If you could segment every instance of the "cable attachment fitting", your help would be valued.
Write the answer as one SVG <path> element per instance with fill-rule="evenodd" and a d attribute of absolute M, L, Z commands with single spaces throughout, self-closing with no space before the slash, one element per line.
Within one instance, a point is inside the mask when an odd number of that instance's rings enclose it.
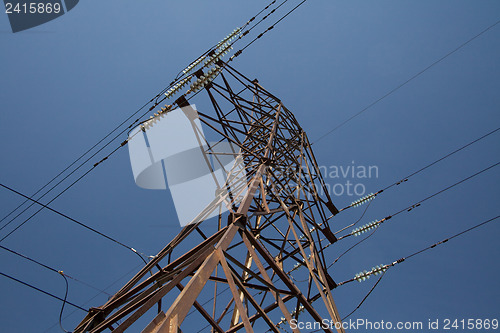
<path fill-rule="evenodd" d="M 419 207 L 421 204 L 419 203 L 417 204 L 412 205 L 409 209 L 406 210 L 409 212 L 415 208 Z"/>
<path fill-rule="evenodd" d="M 365 281 L 365 280 L 369 279 L 371 275 L 377 275 L 382 274 L 388 269 L 388 265 L 378 265 L 374 267 L 369 271 L 364 270 L 364 271 L 357 274 L 356 274 L 354 279 L 359 282 Z"/>
<path fill-rule="evenodd" d="M 396 183 L 396 185 L 399 185 L 403 183 L 403 182 L 407 182 L 408 180 L 408 178 L 404 178 L 406 179 L 403 179 Z"/>
<path fill-rule="evenodd" d="M 385 219 L 381 219 L 383 220 L 376 220 L 374 221 L 352 230 L 351 235 L 358 236 L 371 230 L 378 228 L 380 224 L 384 222 Z"/>
<path fill-rule="evenodd" d="M 351 203 L 350 207 L 356 207 L 361 205 L 365 203 L 374 199 L 376 195 L 377 194 L 371 193 L 370 194 L 363 197 Z"/>

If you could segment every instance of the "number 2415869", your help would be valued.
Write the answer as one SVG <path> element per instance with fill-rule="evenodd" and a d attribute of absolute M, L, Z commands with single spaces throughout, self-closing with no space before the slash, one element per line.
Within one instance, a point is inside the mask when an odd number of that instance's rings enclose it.
<path fill-rule="evenodd" d="M 495 330 L 499 328 L 499 323 L 498 319 L 472 319 L 464 320 L 466 319 L 457 320 L 459 319 L 452 320 L 448 319 L 444 319 L 443 324 L 444 324 L 443 329 L 446 330 L 454 329 L 458 329 L 465 330 L 463 329 L 474 330 L 479 330 L 483 329 L 487 330 L 491 329 Z"/>
<path fill-rule="evenodd" d="M 26 3 L 20 4 L 6 3 L 5 6 L 7 14 L 44 14 L 59 13 L 61 10 L 61 5 L 58 3 L 52 3 L 49 2 L 45 3 Z"/>

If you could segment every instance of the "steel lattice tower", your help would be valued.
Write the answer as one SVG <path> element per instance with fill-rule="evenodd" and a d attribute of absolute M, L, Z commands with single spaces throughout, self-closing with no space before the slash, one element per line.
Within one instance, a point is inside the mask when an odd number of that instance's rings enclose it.
<path fill-rule="evenodd" d="M 198 112 L 200 121 L 221 142 L 229 142 L 244 158 L 244 186 L 247 190 L 242 200 L 234 201 L 229 213 L 218 215 L 218 222 L 208 223 L 201 217 L 199 222 L 188 225 L 137 274 L 101 307 L 91 309 L 74 333 L 112 331 L 123 332 L 145 314 L 154 311 L 151 323 L 144 329 L 144 333 L 181 332 L 186 318 L 200 320 L 200 326 L 208 325 L 212 332 L 263 331 L 268 330 L 279 332 L 285 327 L 288 331 L 291 320 L 341 323 L 331 291 L 336 285 L 326 270 L 324 247 L 337 241 L 328 225 L 328 217 L 338 212 L 329 195 L 306 134 L 293 115 L 280 100 L 262 87 L 257 80 L 250 80 L 227 64 L 219 61 L 222 70 L 216 80 L 203 82 L 201 92 L 208 94 L 208 104 L 213 111 L 209 113 Z M 195 91 L 191 89 L 174 102 L 179 107 L 189 107 L 187 96 Z M 200 70 L 194 74 L 199 79 L 203 79 L 205 74 Z M 331 332 L 331 328 L 323 327 L 324 332 Z M 190 250 L 181 254 L 178 248 Z M 218 202 L 208 210 L 217 209 Z M 208 146 L 206 154 L 213 153 Z"/>

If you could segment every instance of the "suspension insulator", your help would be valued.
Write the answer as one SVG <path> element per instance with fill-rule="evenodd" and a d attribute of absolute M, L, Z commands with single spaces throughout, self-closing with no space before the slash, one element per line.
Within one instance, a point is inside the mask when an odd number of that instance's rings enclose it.
<path fill-rule="evenodd" d="M 164 114 L 165 113 L 171 110 L 172 106 L 173 105 L 168 105 L 166 103 L 164 107 L 161 107 L 161 111 L 158 112 L 159 114 L 163 116 Z"/>
<path fill-rule="evenodd" d="M 382 220 L 376 220 L 372 222 L 371 222 L 360 227 L 356 228 L 352 230 L 351 235 L 358 236 L 364 233 L 372 230 L 378 228 L 379 224 L 380 224 L 384 221 Z"/>
<path fill-rule="evenodd" d="M 193 62 L 182 71 L 184 72 L 182 73 L 187 74 L 193 71 L 206 57 L 207 56 L 202 56 Z"/>
<path fill-rule="evenodd" d="M 225 44 L 228 42 L 232 41 L 241 30 L 240 28 L 236 28 L 227 36 L 216 45 L 216 49 L 221 47 L 221 45 Z"/>
<path fill-rule="evenodd" d="M 382 274 L 388 269 L 388 265 L 378 265 L 374 267 L 369 271 L 365 270 L 355 275 L 354 279 L 359 282 L 365 281 L 365 280 L 369 279 L 371 275 L 377 275 Z"/>
<path fill-rule="evenodd" d="M 205 68 L 210 66 L 214 63 L 216 62 L 222 57 L 228 53 L 232 48 L 233 50 L 232 44 L 227 43 L 223 45 L 216 51 L 215 55 L 204 61 Z"/>
<path fill-rule="evenodd" d="M 205 62 L 205 66 L 209 66 L 232 49 L 231 43 L 230 42 L 235 39 L 241 30 L 240 28 L 236 28 L 228 35 L 216 45 L 214 49 L 216 50 L 214 57 L 209 58 Z M 207 58 L 207 56 L 202 56 L 193 62 L 183 70 L 183 74 L 188 74 L 192 72 L 195 68 Z"/>
<path fill-rule="evenodd" d="M 165 93 L 166 98 L 169 98 L 175 94 L 181 89 L 189 82 L 191 81 L 192 77 L 193 76 L 190 76 L 183 79 L 176 84 Z"/>
<path fill-rule="evenodd" d="M 191 84 L 190 88 L 188 91 L 188 93 L 192 92 L 196 92 L 202 88 L 207 84 L 215 79 L 215 78 L 222 70 L 221 66 L 215 65 L 216 66 L 212 68 L 207 71 L 207 73 L 198 78 L 193 84 Z"/>
<path fill-rule="evenodd" d="M 374 193 L 370 193 L 370 194 L 363 197 L 351 203 L 350 207 L 356 207 L 361 205 L 367 202 L 372 200 L 375 196 L 375 194 Z"/>

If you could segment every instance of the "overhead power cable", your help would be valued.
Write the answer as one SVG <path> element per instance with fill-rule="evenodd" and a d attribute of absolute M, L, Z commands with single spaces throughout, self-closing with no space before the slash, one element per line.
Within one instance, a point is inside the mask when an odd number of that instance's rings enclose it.
<path fill-rule="evenodd" d="M 133 252 L 140 257 L 142 261 L 146 263 L 142 255 L 137 250 L 132 247 L 125 244 L 89 226 L 59 211 L 52 208 L 47 205 L 37 201 L 37 200 L 32 199 L 18 191 L 4 184 L 0 183 L 1 188 L 2 187 L 39 205 L 43 208 L 45 208 L 73 222 L 111 241 Z M 5 239 L 21 226 L 29 220 L 28 218 L 20 225 L 15 229 L 1 239 L 0 240 L 1 243 Z"/>
<path fill-rule="evenodd" d="M 348 234 L 340 237 L 338 240 L 357 234 L 357 235 L 373 230 L 370 234 L 360 241 L 355 244 L 340 255 L 333 263 L 337 262 L 341 257 L 366 240 L 377 230 L 379 225 L 391 218 L 405 211 L 409 211 L 421 205 L 425 201 L 464 182 L 500 164 L 500 161 L 494 164 L 441 190 L 399 211 L 380 220 L 375 221 L 355 230 Z M 359 219 L 353 223 L 350 224 L 335 232 L 335 235 L 357 224 L 365 214 L 373 198 L 387 189 L 407 181 L 411 177 L 450 156 L 463 149 L 500 130 L 500 128 L 496 129 L 446 155 L 409 175 L 402 180 L 390 185 L 374 194 L 372 194 L 363 198 L 363 202 L 370 202 Z M 353 207 L 356 202 L 361 200 L 361 199 L 348 206 L 339 211 L 343 211 L 351 207 Z M 332 244 L 327 244 L 324 249 L 329 247 Z M 331 219 L 333 215 L 327 218 L 327 220 Z M 311 230 L 314 231 L 316 227 Z M 332 263 L 328 268 L 332 266 Z"/>
<path fill-rule="evenodd" d="M 246 30 L 247 26 L 259 17 L 262 13 L 268 9 L 277 2 L 274 0 L 261 10 L 255 15 L 250 18 L 246 23 L 237 29 L 239 32 L 239 36 L 236 41 L 231 44 L 234 45 L 238 41 L 242 39 L 261 23 L 278 9 L 289 0 L 285 0 L 268 14 L 266 15 L 260 20 L 251 27 Z M 193 68 L 200 64 L 199 60 L 208 55 L 212 51 L 217 50 L 218 46 L 222 45 L 225 40 L 220 41 L 222 42 L 215 44 L 206 51 L 196 58 L 194 61 L 190 62 L 187 68 Z M 180 71 L 177 75 L 175 79 L 170 84 L 171 87 L 174 84 L 187 73 L 184 71 Z M 164 93 L 169 87 L 160 93 L 160 95 Z"/>
<path fill-rule="evenodd" d="M 460 184 L 481 174 L 499 165 L 500 162 L 498 162 L 473 174 L 437 192 L 422 199 L 407 207 L 402 209 L 391 215 L 390 215 L 379 221 L 375 221 L 374 223 L 367 226 L 371 230 L 378 227 L 382 223 L 406 211 L 410 211 L 420 206 L 424 202 L 452 188 Z M 350 233 L 339 238 L 339 240 L 347 237 L 355 235 L 361 232 L 361 230 L 355 230 Z"/>
<path fill-rule="evenodd" d="M 67 333 L 72 333 L 64 329 L 64 328 L 62 324 L 62 317 L 64 310 L 66 302 L 67 304 L 67 299 L 69 288 L 68 280 L 64 274 L 61 274 L 64 279 L 66 288 L 65 290 L 65 294 L 64 299 L 59 315 L 59 325 L 61 329 L 62 330 Z"/>
<path fill-rule="evenodd" d="M 363 281 L 371 276 L 373 271 L 377 272 L 384 271 L 377 282 L 363 299 L 359 305 L 346 317 L 341 320 L 343 320 L 353 314 L 363 303 L 375 288 L 378 284 L 384 275 L 387 269 L 403 262 L 412 257 L 416 256 L 445 243 L 453 239 L 485 225 L 492 222 L 500 217 L 500 215 L 497 216 L 482 222 L 440 241 L 433 244 L 411 254 L 405 257 L 403 257 L 387 265 L 383 265 L 382 269 L 377 270 L 373 270 L 369 272 L 362 272 L 364 279 L 359 279 L 359 277 L 355 277 L 346 281 L 339 283 L 338 286 L 355 281 Z"/>
<path fill-rule="evenodd" d="M 64 329 L 62 323 L 62 316 L 66 302 L 67 302 L 67 298 L 69 290 L 69 286 L 67 278 L 67 275 L 61 270 L 57 270 L 36 260 L 21 254 L 15 251 L 0 245 L 0 249 L 1 248 L 9 252 L 21 257 L 49 270 L 56 273 L 64 278 L 65 284 L 65 294 L 61 308 L 59 316 L 59 325 L 64 332 L 70 333 Z M 79 280 L 73 279 L 77 281 Z"/>
<path fill-rule="evenodd" d="M 312 145 L 320 141 L 355 118 L 374 106 L 415 79 L 417 78 L 427 71 L 470 43 L 471 42 L 499 24 L 500 20 L 499 20 L 471 38 L 443 56 L 402 83 L 391 90 L 384 95 L 373 102 L 338 125 L 315 140 L 310 144 Z"/>
<path fill-rule="evenodd" d="M 62 272 L 61 271 L 42 263 L 36 260 L 17 252 L 8 248 L 4 246 L 0 245 L 0 248 L 13 254 L 23 258 L 36 264 L 47 269 L 56 273 Z"/>
<path fill-rule="evenodd" d="M 11 253 L 15 255 L 23 258 L 34 263 L 51 271 L 59 274 L 69 278 L 75 281 L 84 285 L 100 292 L 100 293 L 104 293 L 110 296 L 112 296 L 111 295 L 104 291 L 85 282 L 71 276 L 65 273 L 64 272 L 63 270 L 59 270 L 52 267 L 48 265 L 42 263 L 36 260 L 18 252 L 4 246 L 0 245 L 0 248 Z"/>
<path fill-rule="evenodd" d="M 342 321 L 348 318 L 358 310 L 379 284 L 385 275 L 387 271 L 387 270 L 383 272 L 376 282 L 365 296 L 361 301 L 356 307 L 354 310 L 353 310 L 347 315 L 341 319 Z"/>
<path fill-rule="evenodd" d="M 123 274 L 111 283 L 105 287 L 103 288 L 104 289 L 85 301 L 82 305 L 85 305 L 89 303 L 97 297 L 102 294 L 107 294 L 105 295 L 112 296 L 106 291 L 115 285 L 117 283 L 128 275 L 137 270 L 143 264 L 139 264 Z M 59 324 L 57 322 L 50 327 L 46 329 L 43 333 L 46 333 L 52 330 L 52 328 L 53 328 Z M 61 319 L 66 319 L 77 311 L 79 309 L 75 309 L 69 313 L 63 318 Z"/>
<path fill-rule="evenodd" d="M 494 221 L 500 217 L 500 215 L 497 216 L 477 224 L 467 229 L 442 240 L 404 257 L 401 258 L 387 265 L 380 265 L 377 269 L 373 269 L 369 272 L 365 271 L 348 280 L 338 283 L 338 287 L 339 286 L 355 281 L 364 281 L 370 277 L 370 276 L 394 266 L 401 263 L 410 258 L 418 255 L 445 243 L 452 239 L 453 239 L 471 231 Z M 361 275 L 362 279 L 359 279 Z"/>
<path fill-rule="evenodd" d="M 269 27 L 261 33 L 250 42 L 241 49 L 237 51 L 234 55 L 230 57 L 228 62 L 232 61 L 237 57 L 247 48 L 271 30 L 278 24 L 308 0 L 303 0 L 297 5 L 276 21 Z"/>
<path fill-rule="evenodd" d="M 136 115 L 150 103 L 154 100 L 154 98 L 146 103 L 130 116 L 117 126 L 110 132 L 91 147 L 65 168 L 34 193 L 29 199 L 33 198 L 51 184 L 62 175 L 92 151 L 121 127 Z M 104 146 L 92 155 L 79 165 L 70 173 L 54 186 L 47 191 L 38 198 L 38 201 L 50 192 L 63 181 L 73 174 L 78 170 L 86 163 L 100 152 L 125 132 L 126 130 L 121 132 L 110 141 Z M 1 223 L 18 210 L 25 204 L 31 200 L 26 199 L 9 213 L 0 220 L 0 224 Z M 2 226 L 0 229 L 1 230 L 6 226 Z M 138 118 L 134 123 L 139 121 Z M 23 212 L 27 210 L 25 209 Z"/>
<path fill-rule="evenodd" d="M 68 304 L 85 312 L 88 312 L 88 310 L 71 302 L 57 296 L 51 293 L 41 289 L 21 280 L 13 277 L 7 274 L 0 272 L 0 276 L 1 275 L 19 283 L 36 290 L 47 295 L 60 301 Z"/>
<path fill-rule="evenodd" d="M 375 193 L 372 193 L 361 198 L 353 202 L 349 205 L 339 210 L 341 212 L 350 208 L 356 207 L 375 199 L 378 195 L 392 187 L 402 184 L 408 181 L 412 177 L 433 166 L 438 163 L 472 145 L 499 131 L 500 127 L 497 128 L 466 144 L 445 155 L 421 168 L 413 172 L 407 176 L 400 180 L 391 184 L 380 190 Z M 328 217 L 328 220 L 334 216 L 332 215 Z M 353 226 L 351 225 L 345 228 Z"/>
<path fill-rule="evenodd" d="M 383 191 L 386 190 L 394 186 L 400 185 L 401 183 L 405 182 L 411 177 L 423 171 L 432 166 L 445 159 L 466 148 L 472 145 L 493 134 L 500 130 L 500 127 L 497 128 L 470 142 L 455 150 L 442 157 L 427 165 L 417 170 L 409 175 L 405 177 L 401 180 L 390 185 L 381 190 Z"/>

